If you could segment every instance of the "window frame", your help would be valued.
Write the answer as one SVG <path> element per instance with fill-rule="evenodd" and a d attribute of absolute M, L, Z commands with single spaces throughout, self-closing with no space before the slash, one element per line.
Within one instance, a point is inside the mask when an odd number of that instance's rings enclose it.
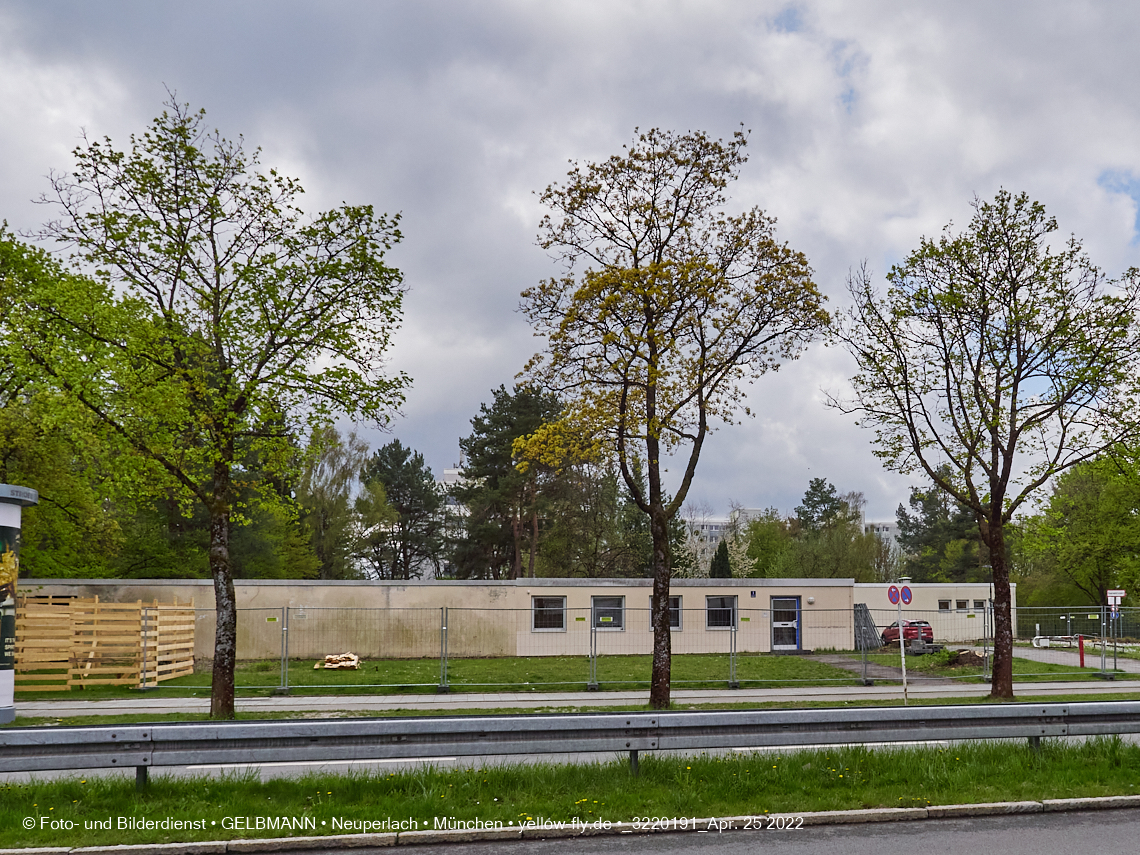
<path fill-rule="evenodd" d="M 566 607 L 566 596 L 535 595 L 531 597 L 532 601 L 531 611 L 532 613 L 531 632 L 567 632 Z M 540 612 L 550 615 L 556 613 L 560 615 L 560 626 L 538 626 L 538 620 Z M 560 607 L 539 606 L 539 601 L 560 601 Z"/>
<path fill-rule="evenodd" d="M 965 612 L 969 610 L 969 599 L 957 600 L 956 598 L 955 603 L 955 611 L 960 612 Z"/>
<path fill-rule="evenodd" d="M 733 630 L 738 627 L 739 614 L 738 595 L 706 595 L 705 616 L 705 629 L 713 631 Z M 710 622 L 713 611 L 718 612 L 729 611 L 729 622 L 725 624 Z M 714 600 L 727 600 L 731 602 L 730 606 L 719 605 L 714 606 L 710 603 Z"/>
<path fill-rule="evenodd" d="M 951 605 L 953 601 L 950 599 L 938 599 L 938 612 L 948 612 L 952 611 Z"/>
<path fill-rule="evenodd" d="M 605 631 L 625 631 L 625 597 L 612 595 L 593 595 L 591 599 L 591 627 L 596 630 Z M 618 601 L 619 605 L 599 605 L 598 600 L 607 600 Z M 613 619 L 615 611 L 618 619 L 615 626 Z M 603 622 L 602 618 L 608 616 L 612 620 Z"/>

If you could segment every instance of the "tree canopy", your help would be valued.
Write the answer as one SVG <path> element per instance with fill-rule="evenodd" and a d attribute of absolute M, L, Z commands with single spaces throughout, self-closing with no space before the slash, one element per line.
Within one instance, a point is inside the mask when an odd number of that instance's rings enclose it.
<path fill-rule="evenodd" d="M 577 422 L 593 425 L 607 437 L 631 497 L 650 521 L 652 540 L 654 648 L 650 703 L 657 708 L 668 705 L 670 661 L 669 612 L 670 524 L 685 501 L 705 440 L 715 421 L 732 422 L 741 408 L 742 385 L 794 358 L 828 320 L 805 257 L 775 239 L 775 221 L 755 208 L 737 216 L 724 212 L 725 190 L 745 161 L 746 136 L 740 131 L 725 143 L 700 132 L 680 134 L 654 129 L 637 135 L 624 152 L 599 163 L 574 164 L 564 185 L 549 185 L 539 198 L 552 211 L 541 222 L 539 244 L 560 254 L 567 272 L 524 291 L 522 308 L 548 347 L 528 364 L 527 376 L 564 396 Z M 664 458 L 680 455 L 681 482 L 669 498 L 662 479 Z"/>
<path fill-rule="evenodd" d="M 252 458 L 265 473 L 290 465 L 294 454 L 288 438 L 308 423 L 320 423 L 336 412 L 383 423 L 401 401 L 407 377 L 384 373 L 384 357 L 400 316 L 402 289 L 400 272 L 384 264 L 383 255 L 400 237 L 396 218 L 377 216 L 369 205 L 347 205 L 308 218 L 297 206 L 301 185 L 273 170 L 261 171 L 257 153 L 206 129 L 203 114 L 174 103 L 122 152 L 109 141 L 85 141 L 76 151 L 74 172 L 53 174 L 50 201 L 61 213 L 40 235 L 70 247 L 87 274 L 48 279 L 20 295 L 20 310 L 13 313 L 24 357 L 50 385 L 81 404 L 175 489 L 180 503 L 200 503 L 210 517 L 209 561 L 218 612 L 211 711 L 214 716 L 232 717 L 236 619 L 230 555 L 231 526 L 248 512 L 240 496 Z"/>
<path fill-rule="evenodd" d="M 862 425 L 876 430 L 877 453 L 889 468 L 907 472 L 918 470 L 973 513 L 990 557 L 995 595 L 995 652 L 993 697 L 1012 697 L 1012 628 L 1005 528 L 1018 508 L 1053 476 L 1136 434 L 1135 386 L 1140 345 L 1140 275 L 1133 269 L 1113 283 L 1088 259 L 1076 237 L 1055 242 L 1056 221 L 1026 196 L 1000 191 L 992 202 L 975 201 L 971 224 L 959 235 L 948 230 L 939 240 L 923 239 L 916 250 L 887 274 L 887 294 L 879 296 L 866 268 L 853 275 L 849 284 L 854 305 L 840 323 L 838 334 L 858 363 L 853 402 L 833 402 L 858 414 Z"/>

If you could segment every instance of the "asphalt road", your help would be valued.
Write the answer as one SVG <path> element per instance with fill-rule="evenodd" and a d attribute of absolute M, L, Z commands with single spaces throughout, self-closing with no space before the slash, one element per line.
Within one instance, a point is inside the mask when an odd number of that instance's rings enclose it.
<path fill-rule="evenodd" d="M 446 855 L 639 855 L 643 853 L 667 853 L 671 855 L 753 855 L 757 853 L 841 853 L 845 855 L 885 855 L 900 852 L 928 855 L 999 852 L 1003 855 L 1058 855 L 1083 851 L 1100 855 L 1133 855 L 1140 850 L 1140 810 L 1114 810 L 1076 813 L 1041 814 L 818 827 L 789 831 L 736 831 L 719 834 L 694 832 L 648 835 L 626 835 L 573 839 L 510 841 L 447 845 Z M 400 846 L 405 855 L 440 855 L 440 846 Z M 393 850 L 352 850 L 359 855 Z M 342 850 L 328 849 L 313 854 L 328 855 Z"/>

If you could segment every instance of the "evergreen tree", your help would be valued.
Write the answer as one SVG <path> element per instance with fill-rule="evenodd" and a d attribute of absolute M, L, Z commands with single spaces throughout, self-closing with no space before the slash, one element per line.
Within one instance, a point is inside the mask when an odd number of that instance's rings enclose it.
<path fill-rule="evenodd" d="M 363 466 L 362 479 L 365 485 L 375 482 L 383 484 L 386 503 L 397 514 L 390 525 L 373 525 L 364 537 L 365 548 L 362 553 L 372 573 L 382 579 L 410 579 L 439 572 L 444 556 L 444 538 L 445 520 L 443 514 L 444 497 L 422 455 L 402 445 L 398 439 L 394 439 L 374 453 Z M 359 508 L 371 507 L 374 503 L 367 497 Z"/>
<path fill-rule="evenodd" d="M 465 457 L 462 483 L 453 490 L 456 499 L 466 506 L 465 533 L 456 545 L 453 558 L 459 578 L 517 578 L 522 575 L 522 557 L 525 540 L 524 494 L 527 478 L 516 469 L 513 448 L 515 441 L 534 432 L 544 423 L 555 420 L 562 409 L 557 397 L 533 387 L 523 386 L 509 392 L 501 385 L 493 394 L 491 405 L 481 404 L 479 414 L 472 419 L 472 434 L 459 441 Z"/>
<path fill-rule="evenodd" d="M 723 538 L 719 543 L 711 561 L 710 569 L 709 578 L 731 578 L 732 574 L 731 570 L 727 542 Z"/>

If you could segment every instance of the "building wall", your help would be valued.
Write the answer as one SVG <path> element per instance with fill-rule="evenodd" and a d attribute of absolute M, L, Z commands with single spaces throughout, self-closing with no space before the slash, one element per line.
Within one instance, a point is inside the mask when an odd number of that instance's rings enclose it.
<path fill-rule="evenodd" d="M 911 605 L 903 607 L 903 619 L 927 620 L 931 623 L 936 642 L 957 643 L 970 643 L 992 634 L 992 625 L 986 614 L 986 607 L 990 602 L 992 589 L 989 583 L 924 583 L 906 582 L 913 594 Z M 888 600 L 888 589 L 892 583 L 858 583 L 853 586 L 856 602 L 867 604 L 880 631 L 897 619 L 897 607 Z M 1016 583 L 1011 588 L 1013 626 L 1017 625 Z"/>
<path fill-rule="evenodd" d="M 653 648 L 650 621 L 651 579 L 578 580 L 522 579 L 505 581 L 341 582 L 286 580 L 236 580 L 239 660 L 281 657 L 288 608 L 288 656 L 315 660 L 329 653 L 353 652 L 370 659 L 439 656 L 443 621 L 446 613 L 448 655 L 453 658 L 487 656 L 589 655 L 593 597 L 621 597 L 621 628 L 599 627 L 596 637 L 600 655 L 649 654 Z M 772 597 L 799 597 L 802 648 L 850 649 L 853 644 L 853 580 L 687 579 L 673 581 L 670 594 L 681 598 L 681 627 L 672 634 L 673 653 L 728 653 L 732 640 L 731 629 L 710 626 L 706 597 L 736 597 L 736 644 L 738 652 L 770 652 Z M 108 602 L 192 602 L 197 608 L 196 657 L 211 658 L 215 630 L 211 580 L 31 580 L 21 581 L 20 593 L 96 597 Z M 534 597 L 565 598 L 563 629 L 535 629 Z"/>

